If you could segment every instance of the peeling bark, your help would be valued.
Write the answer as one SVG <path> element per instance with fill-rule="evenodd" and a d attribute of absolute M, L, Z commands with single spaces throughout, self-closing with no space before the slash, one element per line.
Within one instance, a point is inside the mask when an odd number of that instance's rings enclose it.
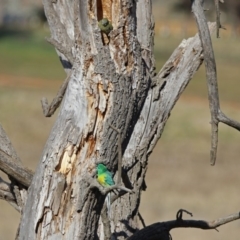
<path fill-rule="evenodd" d="M 139 229 L 138 214 L 141 191 L 145 189 L 145 184 L 144 180 L 147 168 L 148 158 L 161 134 L 172 109 L 174 105 L 192 77 L 202 63 L 202 49 L 198 36 L 184 41 L 180 44 L 158 75 L 155 78 L 153 48 L 154 23 L 151 10 L 151 1 L 85 0 L 66 1 L 62 0 L 53 1 L 43 0 L 44 7 L 51 31 L 51 38 L 67 74 L 69 80 L 58 117 L 47 142 L 31 184 L 28 190 L 28 196 L 23 212 L 18 239 L 104 239 L 103 222 L 100 217 L 105 197 L 96 181 L 96 165 L 103 162 L 114 175 L 117 171 L 118 143 L 118 132 L 111 129 L 111 124 L 121 132 L 122 139 L 121 146 L 123 158 L 122 173 L 122 180 L 126 188 L 133 189 L 134 193 L 127 193 L 118 198 L 111 206 L 113 215 L 110 224 L 111 237 L 119 239 L 126 239 Z M 112 23 L 113 29 L 108 36 L 98 28 L 98 21 L 107 17 Z"/>
<path fill-rule="evenodd" d="M 71 51 L 75 60 L 71 69 L 66 68 L 66 64 L 62 64 L 69 73 L 69 83 L 64 97 L 59 115 L 48 140 L 28 194 L 28 199 L 24 211 L 19 235 L 20 239 L 53 239 L 61 237 L 63 239 L 96 239 L 100 213 L 104 202 L 104 197 L 97 188 L 91 188 L 92 181 L 96 181 L 96 164 L 100 162 L 105 163 L 114 174 L 117 167 L 117 133 L 109 127 L 112 125 L 119 129 L 123 136 L 122 147 L 124 153 L 127 146 L 151 85 L 154 59 L 152 51 L 153 33 L 153 27 L 150 3 L 122 1 L 88 1 L 70 2 L 66 5 L 61 0 L 54 3 L 43 1 L 51 30 L 52 38 Z M 99 31 L 97 23 L 103 17 L 107 17 L 112 22 L 114 29 L 109 36 L 109 41 L 106 45 L 104 39 L 104 34 Z M 119 223 L 122 216 L 129 215 L 129 225 L 136 226 L 136 216 L 131 216 L 133 210 L 139 200 L 137 194 L 134 202 L 125 203 L 131 206 L 131 212 L 119 212 L 115 217 Z M 63 50 L 59 55 L 65 61 L 69 61 Z M 146 29 L 142 32 L 142 24 L 147 24 Z M 147 18 L 142 22 L 143 14 Z M 149 9 L 146 13 L 142 8 Z"/>
<path fill-rule="evenodd" d="M 43 1 L 52 36 L 47 40 L 54 45 L 68 76 L 50 106 L 45 98 L 42 102 L 44 115 L 49 118 L 61 103 L 61 107 L 58 117 L 47 142 L 35 174 L 24 168 L 4 130 L 0 127 L 0 169 L 8 175 L 11 183 L 4 181 L 0 177 L 0 198 L 7 201 L 22 214 L 17 239 L 165 239 L 171 239 L 170 230 L 179 227 L 192 227 L 204 229 L 212 229 L 240 218 L 239 212 L 211 222 L 182 219 L 183 213 L 192 214 L 182 208 L 177 212 L 176 220 L 153 224 L 146 227 L 139 212 L 141 192 L 146 189 L 145 177 L 149 156 L 161 135 L 172 109 L 189 82 L 202 63 L 205 56 L 205 62 L 209 57 L 204 45 L 205 39 L 200 40 L 198 35 L 183 41 L 176 49 L 158 74 L 155 73 L 153 50 L 154 23 L 151 10 L 151 1 L 117 0 L 75 0 L 69 1 L 59 0 Z M 96 180 L 96 165 L 103 162 L 113 174 L 116 185 L 104 189 Z M 202 0 L 192 1 L 194 14 L 200 12 L 202 17 L 198 18 L 200 37 L 203 31 L 208 33 L 207 25 L 201 7 Z M 214 108 L 217 112 L 216 120 L 239 130 L 240 124 L 224 115 L 220 109 Z M 105 17 L 113 24 L 106 30 L 97 24 Z M 110 194 L 112 215 L 108 215 L 105 199 L 108 193 Z M 216 24 L 209 23 L 210 34 L 216 29 Z M 218 101 L 217 87 L 215 96 Z M 144 227 L 140 230 L 140 221 Z M 208 40 L 207 46 L 211 48 Z"/>

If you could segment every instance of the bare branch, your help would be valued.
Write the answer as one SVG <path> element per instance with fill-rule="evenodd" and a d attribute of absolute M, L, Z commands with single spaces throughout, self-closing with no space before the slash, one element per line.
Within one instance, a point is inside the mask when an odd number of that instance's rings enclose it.
<path fill-rule="evenodd" d="M 147 239 L 156 240 L 170 240 L 172 239 L 168 229 L 166 228 L 164 223 L 159 222 L 148 226 L 136 232 L 131 236 L 126 240 L 143 240 Z"/>
<path fill-rule="evenodd" d="M 41 102 L 43 111 L 45 117 L 51 117 L 59 106 L 60 105 L 66 91 L 68 85 L 69 79 L 70 81 L 70 76 L 68 76 L 64 81 L 57 94 L 55 98 L 53 99 L 51 104 L 49 106 L 48 101 L 46 98 L 42 98 Z"/>
<path fill-rule="evenodd" d="M 51 44 L 60 52 L 66 57 L 71 64 L 72 66 L 74 62 L 74 58 L 73 55 L 70 50 L 71 49 L 68 49 L 65 47 L 63 45 L 53 38 L 46 38 L 47 41 Z"/>
<path fill-rule="evenodd" d="M 240 212 L 236 213 L 211 221 L 195 220 L 188 220 L 178 219 L 173 221 L 169 221 L 164 223 L 166 227 L 170 230 L 176 228 L 180 228 L 184 227 L 189 228 L 198 228 L 206 230 L 215 229 L 220 226 L 236 220 L 240 219 Z"/>
<path fill-rule="evenodd" d="M 28 188 L 30 185 L 32 180 L 33 174 L 28 170 L 23 167 L 20 162 L 17 163 L 12 157 L 7 154 L 0 149 L 0 169 L 8 175 L 10 176 L 20 183 L 24 186 Z"/>
<path fill-rule="evenodd" d="M 236 129 L 239 131 L 240 131 L 240 123 L 227 117 L 225 114 L 220 111 L 219 110 L 218 119 L 219 121 L 226 124 L 227 125 Z"/>
<path fill-rule="evenodd" d="M 148 235 L 148 239 L 154 240 L 161 239 L 171 239 L 166 237 L 170 236 L 169 231 L 175 228 L 197 228 L 206 230 L 215 229 L 220 226 L 231 222 L 240 219 L 240 212 L 239 212 L 227 216 L 222 218 L 217 219 L 212 221 L 194 220 L 184 220 L 181 218 L 180 217 L 175 220 L 165 222 L 161 222 L 155 223 L 144 228 L 140 230 L 131 236 L 128 240 L 143 239 L 147 239 L 143 237 Z M 181 217 L 183 212 L 188 212 L 184 210 L 179 210 L 177 216 L 181 215 Z"/>
<path fill-rule="evenodd" d="M 192 10 L 196 19 L 198 27 L 199 34 L 203 49 L 204 55 L 204 59 L 206 71 L 206 76 L 208 84 L 208 93 L 209 103 L 211 115 L 211 129 L 212 134 L 211 143 L 211 165 L 215 165 L 217 151 L 218 139 L 218 120 L 217 115 L 220 108 L 218 90 L 217 78 L 216 67 L 215 59 L 213 50 L 211 38 L 206 19 L 204 14 L 203 5 L 203 0 L 192 0 Z"/>
<path fill-rule="evenodd" d="M 112 191 L 116 189 L 116 190 L 120 190 L 130 193 L 134 193 L 134 190 L 129 189 L 123 186 L 116 184 L 112 186 L 108 187 L 103 187 L 96 181 L 92 181 L 91 186 L 91 188 L 98 188 L 100 192 L 104 195 L 105 195 Z"/>
<path fill-rule="evenodd" d="M 138 216 L 144 228 L 146 227 L 145 221 L 144 220 L 141 214 L 139 213 L 141 212 L 138 212 Z"/>
<path fill-rule="evenodd" d="M 16 185 L 14 185 L 13 190 L 16 200 L 17 205 L 19 206 L 20 212 L 22 212 L 22 209 L 24 204 L 23 203 L 19 189 L 20 188 Z"/>
<path fill-rule="evenodd" d="M 74 29 L 75 41 L 79 43 L 80 43 L 81 39 L 81 33 L 80 28 L 81 30 L 80 23 L 80 8 L 79 10 L 80 1 L 78 0 L 74 0 Z"/>
<path fill-rule="evenodd" d="M 120 130 L 111 125 L 109 126 L 118 133 L 118 173 L 117 184 L 119 185 L 121 184 L 122 172 L 122 147 L 121 149 L 122 139 Z"/>
<path fill-rule="evenodd" d="M 17 162 L 21 162 L 21 161 L 16 152 L 11 142 L 6 133 L 0 124 L 0 150 L 1 150 L 7 154 L 7 155 L 11 156 L 12 159 Z"/>
<path fill-rule="evenodd" d="M 21 162 L 10 141 L 1 125 L 0 126 L 0 170 L 1 170 L 6 173 L 9 177 L 11 177 L 16 180 L 24 186 L 28 188 L 31 182 L 33 175 L 30 170 L 26 169 L 22 166 Z"/>
<path fill-rule="evenodd" d="M 19 212 L 20 212 L 20 209 L 17 203 L 13 192 L 12 192 L 10 184 L 6 182 L 0 177 L 0 199 L 5 200 L 11 205 Z"/>
<path fill-rule="evenodd" d="M 52 35 L 55 40 L 55 38 L 59 40 L 60 40 L 61 45 L 65 46 L 65 49 L 69 49 L 68 51 L 69 53 L 73 42 L 69 37 L 66 30 L 64 25 L 61 23 L 60 18 L 55 10 L 53 6 L 53 2 L 48 0 L 43 0 L 43 3 L 45 11 L 46 17 L 47 15 L 48 22 L 52 31 L 53 31 Z M 55 26 L 53 27 L 50 26 Z"/>
<path fill-rule="evenodd" d="M 121 190 L 129 193 L 134 193 L 134 191 L 123 186 L 116 184 L 116 185 L 109 187 L 108 187 L 106 192 L 109 192 L 115 189 L 117 190 Z"/>
<path fill-rule="evenodd" d="M 208 222 L 208 227 L 210 227 L 206 229 L 214 229 L 220 226 L 231 222 L 236 220 L 240 219 L 240 212 L 236 213 L 235 213 L 222 218 L 216 219 L 218 220 L 214 220 L 210 222 Z"/>
<path fill-rule="evenodd" d="M 184 212 L 191 216 L 192 218 L 193 214 L 186 210 L 182 209 L 181 209 L 177 212 L 176 219 L 178 220 L 182 220 L 182 218 L 183 212 Z"/>
<path fill-rule="evenodd" d="M 137 123 L 134 128 L 134 130 L 126 150 L 123 157 L 126 161 L 131 162 L 135 159 L 141 159 L 141 163 L 149 155 L 155 146 L 163 131 L 166 123 L 175 104 L 182 93 L 202 63 L 203 57 L 201 44 L 198 33 L 193 37 L 183 41 L 175 50 L 166 63 L 155 78 L 155 82 L 150 90 L 147 98 L 142 109 L 141 114 Z M 216 23 L 209 23 L 209 29 L 212 34 L 216 29 Z"/>
<path fill-rule="evenodd" d="M 219 38 L 219 29 L 221 28 L 220 17 L 219 1 L 220 0 L 215 0 L 215 4 L 216 14 L 216 25 L 217 23 L 216 37 Z"/>
<path fill-rule="evenodd" d="M 212 44 L 211 38 L 206 19 L 204 14 L 203 5 L 203 0 L 192 0 L 192 10 L 195 16 L 198 27 L 199 34 L 204 54 L 204 59 L 206 71 L 206 75 L 208 86 L 208 96 L 211 115 L 211 142 L 210 161 L 211 165 L 215 165 L 217 153 L 218 139 L 218 124 L 222 121 L 227 124 L 238 129 L 237 127 L 240 126 L 240 123 L 234 122 L 228 118 L 221 112 L 220 107 L 218 91 L 216 64 Z M 217 2 L 220 0 L 216 0 Z M 221 23 L 216 23 L 219 24 Z"/>

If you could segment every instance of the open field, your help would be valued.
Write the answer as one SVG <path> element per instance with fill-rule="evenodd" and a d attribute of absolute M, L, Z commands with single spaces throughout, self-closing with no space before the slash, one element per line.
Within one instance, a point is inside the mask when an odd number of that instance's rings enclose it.
<path fill-rule="evenodd" d="M 60 78 L 64 76 L 64 73 L 57 55 L 53 47 L 44 40 L 45 36 L 49 36 L 49 33 L 46 31 L 34 32 L 9 30 L 4 34 L 0 34 L 0 51 L 1 55 L 0 62 L 0 70 L 1 74 L 5 74 L 14 75 L 33 78 L 32 81 L 36 78 L 46 79 L 50 79 L 52 80 Z"/>
<path fill-rule="evenodd" d="M 7 133 L 19 155 L 24 165 L 29 168 L 35 170 L 37 163 L 38 162 L 42 151 L 55 118 L 45 118 L 42 113 L 40 102 L 40 99 L 44 96 L 49 98 L 53 97 L 54 91 L 49 82 L 43 80 L 38 82 L 36 85 L 27 84 L 27 81 L 22 82 L 17 78 L 12 76 L 0 75 L 0 122 Z M 6 201 L 0 201 L 0 240 L 14 240 L 20 216 Z M 6 87 L 6 79 L 10 85 Z M 1 177 L 5 177 L 2 173 Z M 13 85 L 15 81 L 16 86 Z M 45 81 L 45 88 L 43 86 Z M 58 83 L 54 85 L 57 87 Z"/>
<path fill-rule="evenodd" d="M 240 136 L 237 132 L 224 126 L 220 127 L 220 142 L 217 163 L 214 168 L 209 165 L 210 132 L 208 104 L 205 100 L 184 96 L 177 104 L 172 114 L 161 139 L 155 149 L 149 161 L 149 169 L 147 175 L 147 191 L 143 193 L 141 212 L 147 224 L 151 224 L 155 221 L 163 221 L 173 219 L 178 209 L 184 208 L 194 213 L 194 218 L 211 220 L 237 211 L 239 207 L 239 191 L 238 183 L 240 179 L 239 172 L 240 163 L 239 159 L 240 151 L 239 144 Z M 11 139 L 25 166 L 35 169 L 55 117 L 48 119 L 43 117 L 39 101 L 42 96 L 46 96 L 50 99 L 55 95 L 52 87 L 47 91 L 40 87 L 17 88 L 1 86 L 0 97 L 0 115 L 1 123 Z M 220 228 L 220 234 L 215 231 L 185 230 L 173 230 L 173 239 L 207 239 L 227 239 L 231 232 L 231 239 L 235 240 L 239 239 L 239 221 Z M 13 240 L 19 216 L 7 203 L 0 201 L 0 219 L 4 219 L 0 225 L 0 240 Z M 233 118 L 240 119 L 240 112 L 236 104 L 227 103 L 222 105 Z"/>
<path fill-rule="evenodd" d="M 148 186 L 147 191 L 143 193 L 141 208 L 141 213 L 147 225 L 159 221 L 165 221 L 175 219 L 176 213 L 179 209 L 185 209 L 193 213 L 193 219 L 212 220 L 219 218 L 238 211 L 240 202 L 239 195 L 240 193 L 238 183 L 240 179 L 239 171 L 240 165 L 239 157 L 240 153 L 239 143 L 240 137 L 239 133 L 220 124 L 220 136 L 218 156 L 216 166 L 212 167 L 209 163 L 210 139 L 210 130 L 208 106 L 208 102 L 198 99 L 183 97 L 177 104 L 168 122 L 162 137 L 158 143 L 149 161 L 149 166 L 146 181 Z M 209 231 L 190 229 L 172 230 L 172 239 L 199 240 L 239 239 L 239 233 L 240 222 L 236 221 L 225 226 L 220 227 L 218 232 L 213 230 Z M 229 104 L 222 105 L 234 119 L 240 119 L 240 113 L 239 108 Z M 184 219 L 190 219 L 190 216 L 184 215 Z"/>
<path fill-rule="evenodd" d="M 193 213 L 195 219 L 201 219 L 212 220 L 234 212 L 239 211 L 240 197 L 239 187 L 240 151 L 239 145 L 240 137 L 238 132 L 220 124 L 220 133 L 218 157 L 216 166 L 212 168 L 209 164 L 210 134 L 210 117 L 208 107 L 204 67 L 201 67 L 183 95 L 176 105 L 167 124 L 166 128 L 149 161 L 149 168 L 146 179 L 148 190 L 142 194 L 141 213 L 148 225 L 156 221 L 164 221 L 174 219 L 178 209 L 183 208 Z M 0 38 L 0 121 L 14 145 L 25 166 L 35 170 L 45 143 L 55 119 L 56 115 L 52 118 L 44 118 L 41 110 L 40 99 L 44 96 L 51 100 L 54 96 L 64 78 L 64 74 L 53 48 L 43 41 L 43 36 L 48 33 L 41 33 L 41 38 L 37 35 L 18 35 L 13 38 L 7 37 Z M 240 120 L 240 97 L 239 78 L 240 50 L 239 39 L 221 38 L 214 41 L 218 68 L 220 97 L 224 112 L 233 118 Z M 184 229 L 172 231 L 173 240 L 183 239 L 188 240 L 214 240 L 225 239 L 238 240 L 240 233 L 240 220 L 219 228 L 220 232 Z M 7 203 L 0 201 L 0 240 L 13 240 L 19 220 L 19 215 Z M 173 50 L 181 41 L 182 37 L 176 36 L 165 37 L 156 34 L 155 46 L 158 70 L 162 66 Z M 184 215 L 184 219 L 189 217 Z"/>

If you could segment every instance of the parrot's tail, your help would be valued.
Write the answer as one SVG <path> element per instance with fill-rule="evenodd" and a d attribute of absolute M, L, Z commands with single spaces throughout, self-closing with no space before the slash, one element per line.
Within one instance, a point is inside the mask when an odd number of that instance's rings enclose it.
<path fill-rule="evenodd" d="M 112 216 L 111 215 L 111 192 L 109 192 L 106 197 L 105 202 L 106 200 L 108 215 L 108 216 L 110 220 Z"/>

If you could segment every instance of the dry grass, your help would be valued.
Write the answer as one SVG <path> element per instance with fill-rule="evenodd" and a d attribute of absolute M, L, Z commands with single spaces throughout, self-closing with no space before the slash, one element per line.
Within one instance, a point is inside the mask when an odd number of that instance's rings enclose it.
<path fill-rule="evenodd" d="M 208 102 L 201 99 L 207 99 L 204 68 L 201 68 L 188 87 L 185 94 L 178 102 L 172 113 L 162 137 L 151 156 L 146 180 L 148 187 L 146 192 L 142 194 L 141 212 L 148 225 L 156 221 L 163 221 L 174 219 L 178 209 L 184 208 L 194 213 L 194 219 L 202 219 L 211 220 L 238 211 L 239 205 L 239 193 L 238 188 L 240 163 L 239 158 L 240 154 L 239 141 L 240 137 L 238 132 L 222 125 L 220 127 L 220 137 L 217 164 L 214 168 L 209 165 L 210 133 Z M 13 143 L 25 166 L 35 169 L 55 118 L 44 118 L 40 105 L 40 99 L 44 96 L 51 100 L 60 85 L 60 81 L 44 80 L 36 78 L 45 78 L 45 74 L 51 74 L 49 78 L 58 78 L 62 80 L 62 72 L 58 73 L 59 64 L 55 65 L 52 61 L 58 61 L 52 55 L 49 49 L 42 46 L 37 52 L 32 48 L 26 59 L 20 55 L 20 51 L 24 55 L 28 49 L 28 45 L 18 45 L 14 41 L 15 49 L 11 52 L 19 54 L 18 58 L 8 53 L 12 45 L 6 40 L 4 45 L 0 46 L 1 53 L 6 54 L 7 58 L 2 57 L 1 66 L 1 72 L 8 75 L 0 75 L 0 121 Z M 238 39 L 227 39 L 214 40 L 218 66 L 220 95 L 223 110 L 233 118 L 240 120 L 239 104 L 240 100 L 239 87 L 239 69 L 240 51 Z M 239 230 L 240 220 L 219 228 L 220 232 L 185 229 L 172 231 L 173 239 L 196 240 L 202 239 L 206 240 L 229 239 L 235 240 L 239 239 Z M 0 240 L 13 240 L 19 220 L 19 215 L 6 203 L 0 200 Z M 156 49 L 157 65 L 159 69 L 170 55 L 172 51 L 180 42 L 182 37 L 172 37 L 164 38 L 156 35 Z M 45 62 L 45 70 L 41 72 L 39 67 L 42 63 L 39 57 Z M 29 67 L 29 61 L 36 57 Z M 45 51 L 50 55 L 41 55 Z M 25 77 L 21 77 L 22 72 Z M 10 73 L 14 75 L 9 77 Z"/>
<path fill-rule="evenodd" d="M 209 165 L 210 130 L 208 107 L 208 103 L 200 99 L 184 96 L 177 104 L 168 122 L 163 135 L 153 153 L 149 162 L 149 168 L 146 181 L 148 186 L 147 191 L 142 194 L 141 212 L 147 224 L 159 221 L 174 219 L 178 208 L 184 208 L 194 213 L 194 219 L 205 219 L 210 220 L 238 211 L 239 201 L 238 183 L 240 179 L 238 171 L 240 163 L 239 159 L 240 151 L 238 142 L 240 137 L 238 132 L 224 126 L 220 127 L 220 140 L 217 164 L 214 168 Z M 51 99 L 60 83 L 58 82 L 47 91 L 38 85 L 25 87 L 23 80 L 21 90 L 11 87 L 1 87 L 0 98 L 0 118 L 2 124 L 23 161 L 25 166 L 35 169 L 54 120 L 43 117 L 39 101 L 42 96 L 46 96 Z M 203 239 L 228 239 L 230 233 L 233 240 L 239 239 L 239 221 L 220 228 L 220 232 L 184 229 L 180 230 L 174 230 L 172 234 L 174 239 L 196 240 Z M 0 217 L 1 221 L 0 228 L 1 240 L 13 240 L 19 219 L 19 215 L 6 203 L 1 201 Z M 222 106 L 233 117 L 240 120 L 240 113 L 235 105 L 229 103 Z M 42 85 L 47 86 L 47 82 L 43 81 Z"/>
<path fill-rule="evenodd" d="M 239 188 L 238 184 L 240 180 L 239 170 L 240 166 L 239 158 L 240 154 L 239 144 L 240 136 L 238 132 L 222 125 L 220 127 L 220 139 L 217 163 L 213 168 L 209 163 L 210 131 L 209 117 L 207 102 L 195 99 L 183 98 L 177 104 L 168 122 L 163 135 L 150 158 L 148 171 L 146 180 L 148 188 L 142 197 L 141 212 L 148 225 L 157 221 L 163 221 L 175 219 L 176 213 L 181 207 L 193 213 L 193 219 L 212 220 L 239 211 Z M 203 239 L 207 240 L 228 239 L 236 240 L 239 239 L 239 230 L 240 222 L 236 221 L 220 228 L 220 232 L 189 229 L 173 230 L 172 235 L 173 239 L 198 240 Z M 240 119 L 240 114 L 239 109 L 229 104 L 223 105 L 228 111 L 230 115 L 236 119 Z M 186 220 L 190 216 L 185 216 Z"/>
<path fill-rule="evenodd" d="M 37 163 L 39 160 L 50 130 L 55 118 L 44 118 L 40 105 L 40 99 L 45 96 L 51 99 L 54 93 L 53 87 L 46 91 L 45 89 L 37 84 L 27 84 L 27 81 L 22 80 L 20 89 L 19 91 L 19 86 L 13 87 L 12 81 L 16 82 L 15 78 L 5 76 L 0 78 L 0 123 L 7 133 L 17 151 L 25 166 L 31 169 L 35 170 Z M 4 201 L 0 201 L 0 240 L 10 240 L 15 239 L 15 236 L 20 216 L 9 204 Z M 7 79 L 10 85 L 7 87 L 2 84 Z M 41 85 L 45 83 L 45 88 L 48 84 L 42 79 Z M 60 82 L 57 82 L 55 88 L 57 89 Z"/>

